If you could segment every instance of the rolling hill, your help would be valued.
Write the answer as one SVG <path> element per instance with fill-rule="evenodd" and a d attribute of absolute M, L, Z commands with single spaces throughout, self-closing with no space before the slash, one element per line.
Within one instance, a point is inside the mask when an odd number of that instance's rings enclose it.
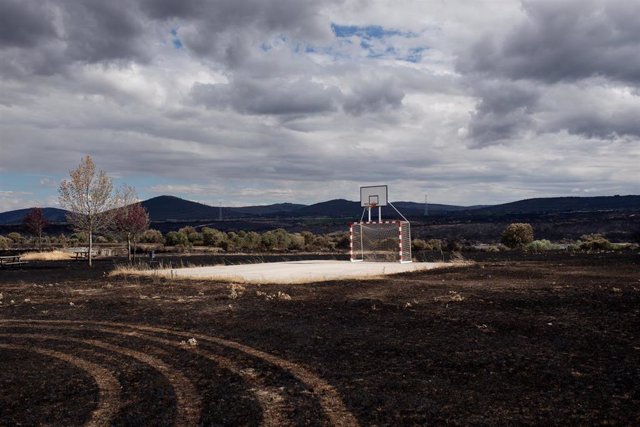
<path fill-rule="evenodd" d="M 488 206 L 460 206 L 437 204 L 429 204 L 429 214 L 435 216 L 451 216 L 469 215 L 473 217 L 519 214 L 619 211 L 640 210 L 640 196 L 631 195 L 625 196 L 573 197 L 538 198 L 522 200 L 504 204 Z M 282 203 L 269 205 L 238 207 L 223 207 L 223 219 L 276 218 L 310 218 L 315 217 L 332 218 L 348 218 L 359 219 L 363 212 L 360 203 L 343 199 L 336 199 L 309 205 Z M 152 222 L 175 221 L 216 221 L 219 217 L 219 208 L 171 196 L 164 195 L 152 198 L 141 203 L 148 211 Z M 398 201 L 393 204 L 407 217 L 421 217 L 424 213 L 424 203 Z M 30 209 L 22 209 L 0 213 L 0 225 L 20 225 Z M 66 211 L 55 208 L 43 208 L 45 216 L 50 223 L 64 223 Z M 389 206 L 383 208 L 383 218 L 388 219 L 399 218 L 394 210 Z"/>
<path fill-rule="evenodd" d="M 607 196 L 585 197 L 567 197 L 539 198 L 527 199 L 509 203 L 484 207 L 474 210 L 473 213 L 478 215 L 513 214 L 526 214 L 545 213 L 568 212 L 586 212 L 607 211 L 640 210 L 640 196 L 634 195 L 628 195 L 626 196 Z"/>
<path fill-rule="evenodd" d="M 4 225 L 21 224 L 31 208 L 27 208 L 25 209 L 21 209 L 0 213 L 0 224 Z M 42 208 L 44 216 L 49 223 L 61 223 L 66 221 L 66 210 L 55 208 Z"/>
<path fill-rule="evenodd" d="M 295 212 L 301 208 L 307 207 L 306 205 L 289 203 L 280 203 L 276 204 L 268 205 L 251 206 L 243 207 L 225 208 L 229 212 L 247 216 L 260 215 L 258 216 L 267 215 L 277 215 L 281 216 L 293 212 Z"/>
<path fill-rule="evenodd" d="M 178 221 L 193 220 L 206 220 L 218 218 L 219 212 L 219 208 L 210 206 L 196 202 L 190 201 L 173 196 L 164 195 L 149 199 L 140 203 L 146 208 L 149 214 L 151 221 L 167 221 L 174 220 Z"/>

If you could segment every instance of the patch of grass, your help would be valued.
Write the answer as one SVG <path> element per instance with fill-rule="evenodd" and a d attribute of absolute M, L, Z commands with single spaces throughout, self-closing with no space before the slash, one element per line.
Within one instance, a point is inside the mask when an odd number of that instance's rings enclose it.
<path fill-rule="evenodd" d="M 22 260 L 27 261 L 63 261 L 70 260 L 74 259 L 74 255 L 70 253 L 58 250 L 43 252 L 28 252 L 21 255 Z"/>

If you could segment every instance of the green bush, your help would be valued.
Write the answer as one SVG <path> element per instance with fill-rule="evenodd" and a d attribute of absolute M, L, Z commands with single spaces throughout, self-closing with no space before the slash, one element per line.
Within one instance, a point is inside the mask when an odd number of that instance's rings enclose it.
<path fill-rule="evenodd" d="M 294 233 L 290 235 L 290 241 L 288 249 L 290 250 L 299 251 L 304 250 L 305 244 L 305 240 L 303 236 L 298 233 Z"/>
<path fill-rule="evenodd" d="M 289 248 L 291 244 L 291 235 L 285 230 L 280 228 L 273 231 L 276 241 L 276 249 L 284 250 Z"/>
<path fill-rule="evenodd" d="M 618 248 L 613 244 L 601 234 L 590 234 L 588 235 L 583 235 L 580 239 L 579 248 L 584 251 L 603 251 L 614 250 Z"/>
<path fill-rule="evenodd" d="M 222 247 L 222 242 L 226 242 L 227 238 L 226 234 L 214 228 L 204 227 L 202 230 L 202 236 L 204 245 L 209 246 L 218 247 Z"/>
<path fill-rule="evenodd" d="M 243 238 L 242 243 L 242 249 L 250 251 L 254 251 L 259 249 L 261 240 L 261 235 L 256 232 L 252 231 L 247 233 Z"/>
<path fill-rule="evenodd" d="M 349 249 L 350 245 L 350 238 L 349 233 L 334 233 L 330 235 L 330 236 L 332 240 L 335 244 L 335 248 L 338 249 Z"/>
<path fill-rule="evenodd" d="M 227 251 L 237 251 L 241 249 L 241 245 L 242 239 L 239 233 L 231 231 L 226 234 L 226 248 L 224 243 L 222 248 Z"/>
<path fill-rule="evenodd" d="M 533 227 L 527 223 L 512 223 L 503 231 L 501 240 L 503 244 L 510 248 L 518 248 L 531 243 L 534 239 Z"/>
<path fill-rule="evenodd" d="M 2 236 L 0 236 L 0 250 L 5 250 L 10 248 L 12 243 L 12 240 L 6 237 Z"/>
<path fill-rule="evenodd" d="M 315 238 L 314 234 L 308 231 L 303 231 L 301 234 L 304 239 L 305 249 L 310 251 L 310 247 L 313 243 Z"/>
<path fill-rule="evenodd" d="M 524 250 L 531 252 L 541 252 L 551 250 L 556 250 L 560 248 L 558 245 L 555 245 L 548 240 L 542 239 L 544 240 L 535 240 L 531 242 L 524 246 Z"/>
<path fill-rule="evenodd" d="M 18 244 L 23 242 L 23 238 L 20 233 L 16 232 L 12 232 L 6 235 L 8 236 L 5 236 L 13 242 L 13 243 Z"/>
<path fill-rule="evenodd" d="M 178 230 L 178 232 L 182 233 L 187 236 L 187 238 L 190 244 L 198 245 L 199 244 L 203 244 L 203 237 L 201 233 L 197 232 L 197 231 L 194 227 L 190 226 L 186 226 Z"/>
<path fill-rule="evenodd" d="M 70 240 L 76 244 L 83 244 L 88 243 L 88 235 L 82 232 L 78 232 L 76 233 L 75 233 L 70 236 Z"/>
<path fill-rule="evenodd" d="M 180 245 L 184 246 L 188 246 L 190 242 L 189 241 L 188 237 L 185 233 L 178 231 L 172 231 L 166 234 L 166 244 L 170 246 L 176 246 Z"/>
<path fill-rule="evenodd" d="M 163 244 L 164 242 L 164 238 L 162 234 L 159 230 L 151 229 L 149 229 L 144 232 L 140 238 L 140 242 L 145 243 L 150 243 Z"/>
<path fill-rule="evenodd" d="M 203 245 L 203 237 L 202 233 L 195 232 L 197 233 L 194 233 L 188 234 L 188 238 L 190 243 L 194 245 Z"/>

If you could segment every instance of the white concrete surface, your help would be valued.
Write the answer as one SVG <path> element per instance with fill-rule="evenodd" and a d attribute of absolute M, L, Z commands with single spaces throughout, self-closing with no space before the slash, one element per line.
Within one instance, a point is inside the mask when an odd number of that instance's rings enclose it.
<path fill-rule="evenodd" d="M 277 283 L 284 284 L 305 283 L 344 279 L 371 278 L 391 274 L 438 268 L 453 265 L 449 263 L 409 263 L 403 264 L 396 262 L 359 262 L 324 260 L 311 260 L 309 261 L 299 261 L 234 265 L 226 265 L 172 269 L 154 270 L 148 273 L 175 278 L 189 278 L 208 279 L 246 283 Z"/>

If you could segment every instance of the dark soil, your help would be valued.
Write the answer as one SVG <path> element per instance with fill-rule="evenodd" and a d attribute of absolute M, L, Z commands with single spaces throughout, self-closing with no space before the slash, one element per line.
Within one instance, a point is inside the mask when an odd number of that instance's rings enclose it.
<path fill-rule="evenodd" d="M 87 423 L 124 425 L 185 424 L 222 425 L 294 424 L 315 425 L 533 424 L 537 425 L 598 424 L 638 425 L 640 421 L 640 253 L 575 254 L 553 253 L 534 255 L 513 252 L 504 254 L 477 254 L 475 265 L 394 276 L 379 280 L 292 285 L 240 286 L 199 281 L 187 282 L 107 276 L 115 261 L 99 260 L 91 270 L 81 262 L 32 262 L 23 268 L 0 270 L 0 425 L 28 424 L 67 425 Z M 173 259 L 174 263 L 210 264 L 212 257 Z"/>

